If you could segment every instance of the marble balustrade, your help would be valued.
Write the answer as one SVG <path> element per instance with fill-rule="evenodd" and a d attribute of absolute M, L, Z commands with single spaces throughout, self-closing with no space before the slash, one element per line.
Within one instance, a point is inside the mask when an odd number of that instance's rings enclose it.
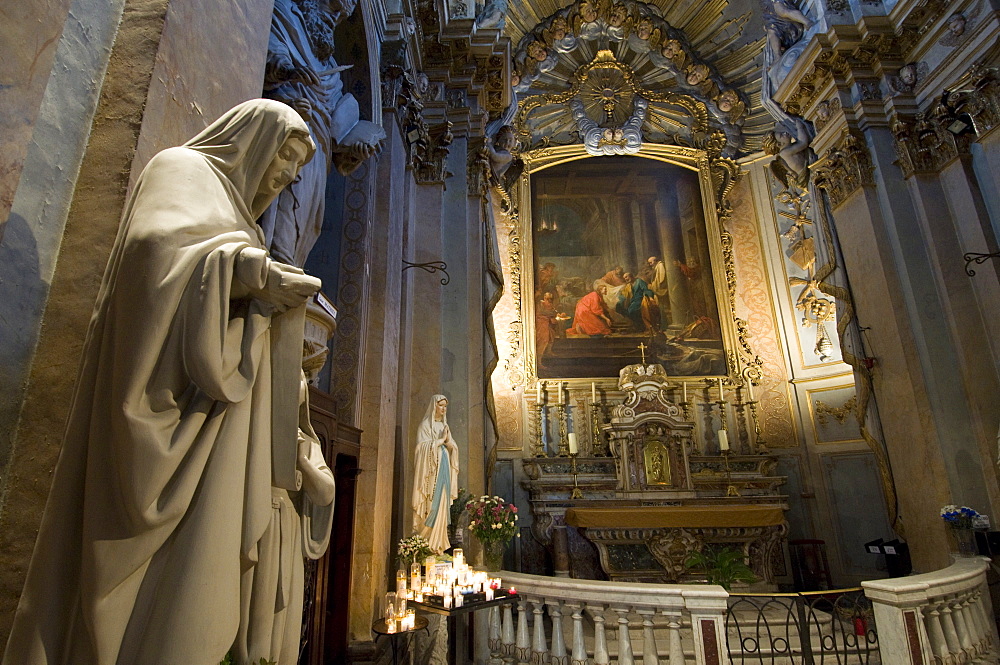
<path fill-rule="evenodd" d="M 873 603 L 883 665 L 908 665 L 912 663 L 939 664 L 975 662 L 995 662 L 998 655 L 997 629 L 986 580 L 989 559 L 980 557 L 958 558 L 951 566 L 934 572 L 899 578 L 862 582 L 866 594 Z"/>
<path fill-rule="evenodd" d="M 694 663 L 722 665 L 729 662 L 726 652 L 725 619 L 728 594 L 722 587 L 714 585 L 645 584 L 557 578 L 505 572 L 501 573 L 504 583 L 517 589 L 518 603 L 490 609 L 489 640 L 491 663 L 545 665 L 634 665 L 638 658 L 646 665 L 684 665 L 686 657 L 681 642 L 693 643 Z"/>

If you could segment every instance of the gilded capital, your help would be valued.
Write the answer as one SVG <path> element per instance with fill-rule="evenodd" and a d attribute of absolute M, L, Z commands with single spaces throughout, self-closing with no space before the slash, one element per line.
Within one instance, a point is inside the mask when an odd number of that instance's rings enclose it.
<path fill-rule="evenodd" d="M 874 185 L 874 168 L 870 154 L 862 136 L 845 128 L 838 143 L 830 148 L 823 157 L 810 166 L 814 173 L 816 185 L 827 192 L 830 198 L 831 205 L 835 208 L 845 201 L 852 193 L 861 187 Z"/>

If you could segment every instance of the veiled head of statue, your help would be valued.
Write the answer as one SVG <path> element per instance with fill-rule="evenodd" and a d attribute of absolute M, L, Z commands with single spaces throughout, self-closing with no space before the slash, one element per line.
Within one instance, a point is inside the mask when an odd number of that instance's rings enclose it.
<path fill-rule="evenodd" d="M 290 107 L 274 100 L 257 99 L 245 102 L 233 108 L 184 145 L 205 155 L 232 185 L 246 206 L 252 220 L 257 220 L 287 181 L 275 190 L 275 179 L 284 179 L 288 168 L 276 168 L 275 163 L 293 159 L 297 164 L 289 182 L 301 166 L 310 160 L 316 150 L 305 121 Z"/>

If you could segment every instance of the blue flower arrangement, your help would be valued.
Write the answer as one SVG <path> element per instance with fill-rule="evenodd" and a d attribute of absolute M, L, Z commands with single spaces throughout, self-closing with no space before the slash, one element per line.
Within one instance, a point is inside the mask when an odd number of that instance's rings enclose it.
<path fill-rule="evenodd" d="M 980 513 L 973 509 L 966 506 L 946 505 L 941 509 L 940 514 L 947 524 L 954 529 L 970 529 L 974 528 L 976 518 L 981 517 Z"/>

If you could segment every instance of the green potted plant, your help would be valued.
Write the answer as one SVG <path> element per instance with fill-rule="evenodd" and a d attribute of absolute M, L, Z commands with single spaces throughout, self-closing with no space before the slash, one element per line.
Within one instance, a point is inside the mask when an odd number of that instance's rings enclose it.
<path fill-rule="evenodd" d="M 693 552 L 689 554 L 685 562 L 686 569 L 704 572 L 708 584 L 718 584 L 730 592 L 734 583 L 752 584 L 758 580 L 752 569 L 747 565 L 746 556 L 741 549 L 725 547 L 723 548 L 709 548 L 700 552 Z"/>

